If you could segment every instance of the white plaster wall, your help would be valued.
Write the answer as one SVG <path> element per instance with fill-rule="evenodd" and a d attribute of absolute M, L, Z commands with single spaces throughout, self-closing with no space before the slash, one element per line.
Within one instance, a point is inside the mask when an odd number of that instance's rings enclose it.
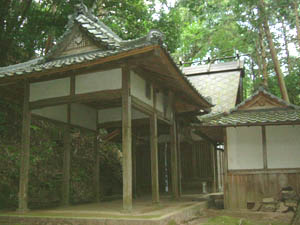
<path fill-rule="evenodd" d="M 70 78 L 62 78 L 60 79 L 55 79 L 55 80 L 39 82 L 30 84 L 30 101 L 34 101 L 44 99 L 66 96 L 70 94 Z"/>
<path fill-rule="evenodd" d="M 75 92 L 76 94 L 80 94 L 99 91 L 120 89 L 122 86 L 122 73 L 120 68 L 106 71 L 104 71 L 97 72 L 81 75 L 75 77 Z"/>
<path fill-rule="evenodd" d="M 56 121 L 65 122 L 67 122 L 67 105 L 58 105 L 60 106 L 55 106 L 42 108 L 40 109 L 36 109 L 32 111 L 33 114 L 41 116 L 45 118 L 52 119 Z"/>
<path fill-rule="evenodd" d="M 227 134 L 228 156 L 228 169 L 263 169 L 263 152 L 262 143 L 261 126 L 254 126 L 252 127 L 244 127 L 230 128 L 226 128 Z"/>
<path fill-rule="evenodd" d="M 96 130 L 97 122 L 96 123 L 97 110 L 81 104 L 71 104 L 71 124 L 73 125 L 77 125 L 81 127 L 86 128 L 93 130 Z"/>
<path fill-rule="evenodd" d="M 164 95 L 162 91 L 161 91 L 157 93 L 156 96 L 156 109 L 161 112 L 163 113 L 164 111 Z"/>
<path fill-rule="evenodd" d="M 268 168 L 300 168 L 300 125 L 290 126 L 292 125 L 286 125 L 282 126 L 266 126 L 266 134 L 267 154 Z"/>
<path fill-rule="evenodd" d="M 113 108 L 98 110 L 98 120 L 101 125 L 101 123 L 112 122 L 121 121 L 122 119 L 122 108 L 120 107 L 115 107 L 117 108 Z M 140 119 L 147 118 L 149 117 L 145 114 L 133 108 L 132 109 L 132 119 Z"/>
<path fill-rule="evenodd" d="M 151 85 L 151 97 L 149 100 L 146 96 L 146 82 L 143 78 L 132 71 L 130 72 L 131 76 L 131 95 L 137 98 L 147 104 L 153 106 L 153 89 Z"/>

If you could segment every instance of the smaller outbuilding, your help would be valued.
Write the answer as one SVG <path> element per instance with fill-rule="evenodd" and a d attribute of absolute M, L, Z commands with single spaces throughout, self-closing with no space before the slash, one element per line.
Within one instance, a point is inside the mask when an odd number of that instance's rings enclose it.
<path fill-rule="evenodd" d="M 208 117 L 202 117 L 201 127 L 216 127 L 223 128 L 224 134 L 224 172 L 224 188 L 225 208 L 246 208 L 248 203 L 253 203 L 260 204 L 264 198 L 269 197 L 278 200 L 280 191 L 286 187 L 291 187 L 299 194 L 300 188 L 300 107 L 290 104 L 271 94 L 261 86 L 252 96 L 244 101 L 228 112 L 222 113 Z"/>

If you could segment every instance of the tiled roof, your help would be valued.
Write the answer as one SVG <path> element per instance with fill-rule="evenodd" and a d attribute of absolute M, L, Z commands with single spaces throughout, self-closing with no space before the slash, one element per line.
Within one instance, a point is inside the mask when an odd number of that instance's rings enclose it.
<path fill-rule="evenodd" d="M 41 57 L 22 63 L 5 67 L 0 67 L 0 79 L 5 78 L 25 76 L 32 73 L 40 72 L 73 65 L 96 60 L 99 59 L 137 49 L 157 45 L 161 46 L 162 48 L 171 60 L 188 86 L 204 101 L 207 106 L 211 106 L 210 102 L 201 95 L 192 84 L 181 72 L 171 58 L 170 54 L 167 52 L 166 47 L 163 42 L 164 37 L 163 34 L 156 30 L 151 30 L 146 36 L 132 40 L 123 40 L 108 27 L 104 24 L 95 16 L 90 12 L 84 4 L 77 5 L 77 10 L 73 15 L 69 16 L 69 21 L 66 26 L 66 30 L 62 36 L 58 40 L 56 45 L 50 50 L 46 56 Z M 78 24 L 84 32 L 97 43 L 107 48 L 103 49 L 97 49 L 92 51 L 70 55 L 61 56 L 57 56 L 57 52 L 61 51 L 61 46 L 65 40 L 65 39 L 72 31 L 73 24 Z"/>
<path fill-rule="evenodd" d="M 155 43 L 160 42 L 162 37 L 158 35 L 153 36 L 151 32 L 146 36 L 138 39 L 124 41 L 96 17 L 90 13 L 84 4 L 77 5 L 77 10 L 73 15 L 69 17 L 69 21 L 66 26 L 66 30 L 62 36 L 58 40 L 56 45 L 51 49 L 47 55 L 27 62 L 0 68 L 0 78 L 14 76 L 18 76 L 28 74 L 34 72 L 38 72 L 75 64 L 77 64 L 117 54 L 135 49 L 141 48 L 152 45 Z M 61 44 L 68 35 L 72 32 L 72 28 L 75 23 L 77 23 L 88 33 L 90 37 L 102 44 L 104 43 L 107 47 L 107 50 L 95 50 L 91 52 L 74 55 L 71 55 L 63 57 L 53 57 L 53 54 L 59 49 Z"/>
<path fill-rule="evenodd" d="M 241 71 L 232 71 L 230 72 L 226 72 L 210 74 L 206 75 L 192 76 L 187 77 L 193 85 L 202 95 L 210 97 L 212 102 L 215 106 L 212 109 L 212 113 L 215 113 L 227 111 L 234 107 L 235 107 L 238 91 Z"/>
<path fill-rule="evenodd" d="M 44 57 L 39 58 L 23 63 L 6 67 L 0 67 L 0 79 L 4 77 L 8 77 L 24 75 L 36 72 L 44 71 L 62 67 L 81 63 L 91 61 L 109 56 L 118 54 L 135 49 L 145 47 L 152 44 L 146 43 L 140 44 L 123 47 L 118 49 L 105 51 L 101 50 L 75 55 L 73 55 L 61 58 L 50 60 L 52 61 L 45 62 Z"/>
<path fill-rule="evenodd" d="M 195 75 L 205 74 L 221 72 L 226 71 L 242 70 L 244 65 L 243 61 L 239 60 L 238 61 L 226 62 L 222 63 L 210 64 L 187 67 L 184 67 L 183 69 L 183 73 L 188 76 Z"/>
<path fill-rule="evenodd" d="M 226 115 L 226 113 L 212 117 L 208 118 L 202 118 L 202 126 L 236 126 L 256 124 L 266 124 L 287 123 L 291 123 L 296 122 L 300 123 L 300 109 L 278 109 L 276 110 L 263 110 L 239 111 L 231 113 Z"/>
<path fill-rule="evenodd" d="M 257 96 L 261 93 L 265 94 L 267 96 L 274 101 L 275 101 L 287 107 L 295 109 L 299 108 L 300 107 L 287 102 L 280 98 L 272 94 L 266 90 L 265 89 L 263 86 L 260 86 L 251 96 L 239 104 L 235 107 L 230 110 L 230 112 L 233 112 L 239 110 L 239 108 L 240 108 L 245 105 L 249 102 L 251 101 Z"/>
<path fill-rule="evenodd" d="M 253 95 L 238 105 L 234 108 L 226 112 L 213 115 L 205 115 L 201 117 L 201 126 L 240 126 L 244 125 L 267 124 L 290 123 L 300 123 L 300 107 L 286 102 L 283 100 L 265 90 L 263 87 L 260 87 Z M 266 97 L 276 103 L 280 103 L 280 106 L 275 106 L 272 108 L 265 108 L 262 105 L 261 108 L 253 109 L 250 108 L 242 109 L 241 108 L 251 101 L 253 102 L 257 96 L 262 96 L 263 93 Z"/>

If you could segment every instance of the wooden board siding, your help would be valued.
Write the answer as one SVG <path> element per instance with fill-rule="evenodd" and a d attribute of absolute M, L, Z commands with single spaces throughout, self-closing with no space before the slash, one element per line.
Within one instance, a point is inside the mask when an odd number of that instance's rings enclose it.
<path fill-rule="evenodd" d="M 258 203 L 262 201 L 262 198 L 269 197 L 277 198 L 282 187 L 290 186 L 300 195 L 300 169 L 297 170 L 288 170 L 274 171 L 270 170 L 266 171 L 257 170 L 253 170 L 249 173 L 237 171 L 233 171 L 228 173 L 228 198 L 229 208 L 234 209 L 240 208 L 242 209 L 247 207 L 247 202 L 254 202 Z"/>
<path fill-rule="evenodd" d="M 202 192 L 202 186 L 201 182 L 206 181 L 207 183 L 207 190 L 212 191 L 213 178 L 212 161 L 211 146 L 208 142 L 203 141 L 199 142 L 196 142 L 192 144 L 186 143 L 181 143 L 181 157 L 182 179 L 183 193 L 186 192 L 193 191 Z"/>

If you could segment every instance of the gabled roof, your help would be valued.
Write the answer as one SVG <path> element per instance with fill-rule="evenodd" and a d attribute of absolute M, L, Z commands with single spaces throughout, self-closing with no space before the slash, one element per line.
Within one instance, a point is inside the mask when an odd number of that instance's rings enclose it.
<path fill-rule="evenodd" d="M 234 108 L 229 111 L 232 112 L 240 110 L 253 110 L 257 109 L 278 108 L 286 108 L 295 109 L 299 108 L 298 106 L 291 104 L 276 96 L 267 91 L 263 86 L 260 86 L 257 91 L 253 93 L 253 95 L 244 101 L 239 104 Z"/>
<path fill-rule="evenodd" d="M 207 116 L 202 116 L 201 126 L 247 126 L 254 125 L 289 124 L 300 124 L 300 107 L 286 102 L 283 100 L 273 95 L 267 91 L 261 86 L 252 96 L 244 101 L 228 112 L 217 114 L 219 115 Z"/>
<path fill-rule="evenodd" d="M 183 72 L 194 86 L 202 95 L 207 96 L 211 98 L 211 102 L 215 105 L 212 109 L 213 114 L 227 111 L 236 106 L 240 84 L 240 80 L 241 74 L 243 70 L 243 62 L 239 61 L 232 62 L 213 64 L 183 68 Z"/>
<path fill-rule="evenodd" d="M 58 40 L 56 45 L 52 48 L 46 56 L 42 57 L 22 63 L 5 67 L 0 67 L 0 78 L 24 75 L 36 72 L 77 64 L 94 60 L 98 58 L 101 58 L 144 47 L 162 43 L 163 35 L 157 31 L 150 31 L 147 36 L 137 39 L 124 41 L 116 34 L 96 17 L 90 13 L 84 4 L 77 5 L 77 10 L 73 15 L 69 17 L 69 21 L 66 26 L 66 30 L 62 36 Z M 69 42 L 68 37 L 71 33 L 72 29 L 77 24 L 95 43 L 105 47 L 105 49 L 101 48 L 92 51 L 60 57 L 60 53 L 66 48 L 65 44 Z"/>
<path fill-rule="evenodd" d="M 210 63 L 205 65 L 201 65 L 188 67 L 184 67 L 183 69 L 183 73 L 188 76 L 199 75 L 204 74 L 202 75 L 206 75 L 212 73 L 216 73 L 234 71 L 242 71 L 244 66 L 244 62 L 240 60 L 235 61 L 213 64 Z"/>
<path fill-rule="evenodd" d="M 29 79 L 62 72 L 94 66 L 105 63 L 124 59 L 125 58 L 136 57 L 140 54 L 146 53 L 152 51 L 155 56 L 158 60 L 158 65 L 154 65 L 163 68 L 163 72 L 159 75 L 167 77 L 171 76 L 165 73 L 172 73 L 172 81 L 169 77 L 170 82 L 176 91 L 181 93 L 191 99 L 193 99 L 193 104 L 197 103 L 199 108 L 203 108 L 208 109 L 213 105 L 203 97 L 193 86 L 176 65 L 167 51 L 163 41 L 164 37 L 163 34 L 156 30 L 151 30 L 146 36 L 132 40 L 123 40 L 89 11 L 85 5 L 79 4 L 74 15 L 70 16 L 65 32 L 54 47 L 49 52 L 46 56 L 31 60 L 27 62 L 0 68 L 0 83 L 8 83 L 23 79 Z M 78 37 L 73 35 L 77 32 L 81 33 L 83 38 L 88 37 L 88 42 L 93 44 L 92 50 L 86 48 L 85 51 L 71 51 L 66 53 L 67 46 Z M 81 45 L 81 38 L 79 38 L 78 45 Z M 150 68 L 154 66 L 149 62 Z"/>

